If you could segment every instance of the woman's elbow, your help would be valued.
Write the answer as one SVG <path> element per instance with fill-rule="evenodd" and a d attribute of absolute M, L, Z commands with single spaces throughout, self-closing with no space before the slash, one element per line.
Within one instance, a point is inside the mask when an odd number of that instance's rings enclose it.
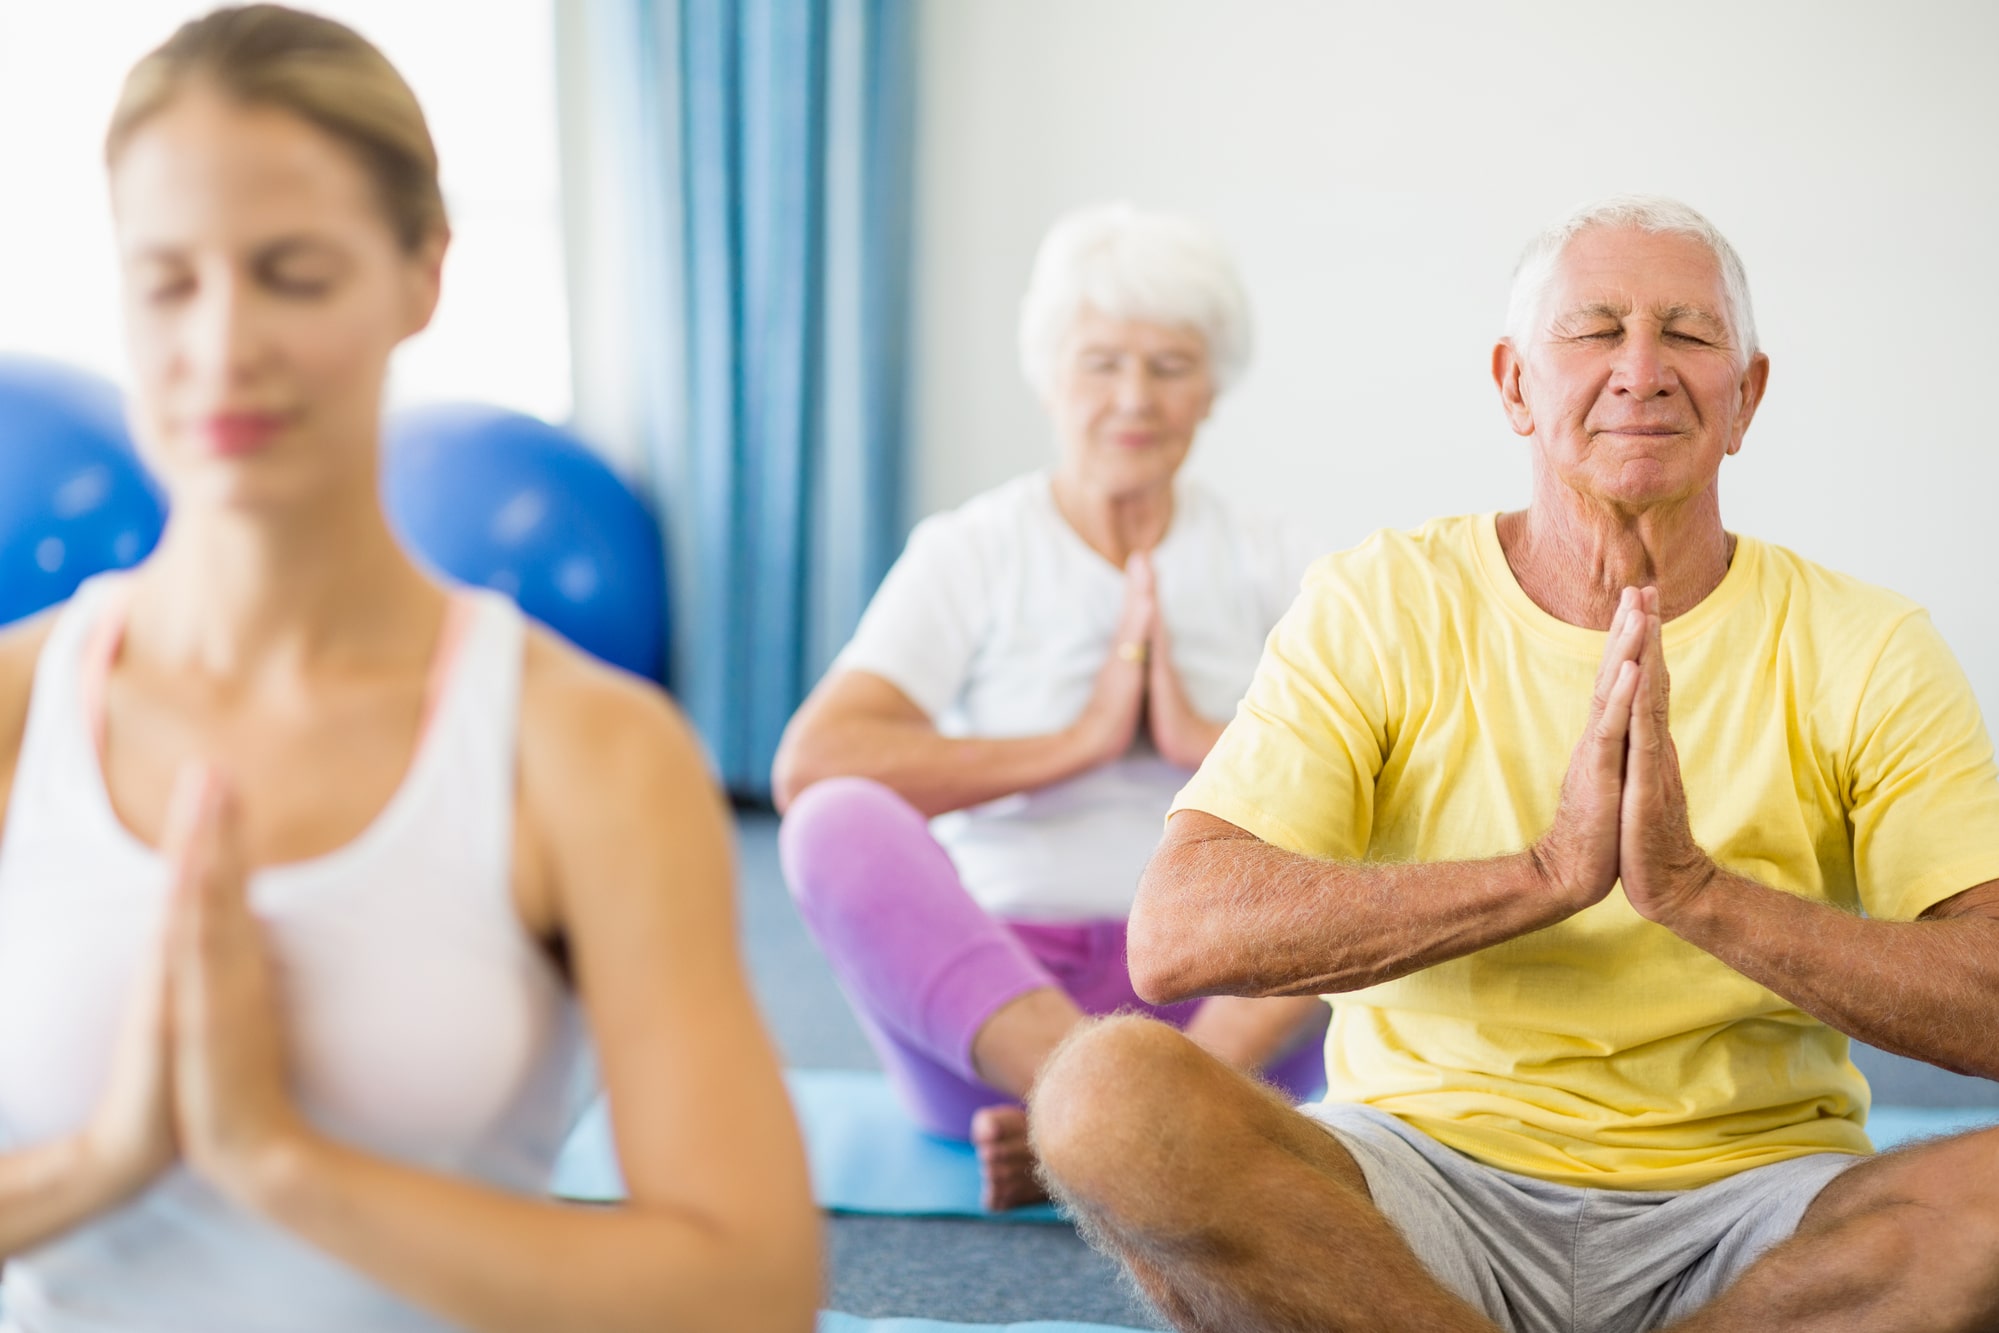
<path fill-rule="evenodd" d="M 773 1333 L 810 1333 L 815 1328 L 822 1295 L 819 1251 L 814 1246 L 808 1261 L 787 1263 L 756 1285 L 754 1299 L 763 1305 L 768 1317 L 762 1324 Z M 728 1325 L 733 1330 L 743 1327 L 739 1322 Z"/>
<path fill-rule="evenodd" d="M 783 1231 L 786 1238 L 767 1260 L 769 1277 L 766 1287 L 780 1316 L 778 1327 L 809 1331 L 815 1328 L 818 1309 L 822 1302 L 822 1274 L 825 1260 L 820 1215 L 809 1199 L 804 1214 L 792 1217 Z M 754 1243 L 770 1246 L 776 1238 L 775 1229 L 765 1231 Z"/>
<path fill-rule="evenodd" d="M 781 749 L 772 767 L 771 780 L 771 798 L 774 809 L 780 816 L 787 811 L 792 801 L 805 784 L 801 781 L 793 765 L 786 762 L 786 755 Z"/>
<path fill-rule="evenodd" d="M 704 1316 L 687 1321 L 685 1308 L 675 1308 L 672 1326 L 695 1326 L 721 1333 L 812 1333 L 821 1301 L 821 1285 L 817 1272 L 808 1272 L 804 1265 L 787 1265 L 781 1270 L 770 1264 L 758 1264 L 716 1293 L 721 1298 L 703 1312 Z"/>
<path fill-rule="evenodd" d="M 772 763 L 771 780 L 772 802 L 778 813 L 782 815 L 801 792 L 822 778 L 832 775 L 814 752 L 809 731 L 794 722 L 783 734 Z"/>
<path fill-rule="evenodd" d="M 732 1233 L 711 1269 L 712 1284 L 707 1303 L 717 1321 L 712 1327 L 738 1333 L 811 1333 L 822 1298 L 823 1245 L 817 1210 L 789 1210 Z"/>

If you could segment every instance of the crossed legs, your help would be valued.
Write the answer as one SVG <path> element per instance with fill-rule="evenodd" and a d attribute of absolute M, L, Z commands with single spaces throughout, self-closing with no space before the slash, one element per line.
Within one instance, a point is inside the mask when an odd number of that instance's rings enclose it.
<path fill-rule="evenodd" d="M 1792 1238 L 1768 1253 L 1706 1309 L 1675 1327 L 1674 1333 L 1876 1333 L 1992 1333 L 1999 1328 L 1999 1128 L 1934 1141 L 1881 1155 L 1838 1176 L 1810 1206 Z"/>
<path fill-rule="evenodd" d="M 1139 1287 L 1180 1330 L 1203 1333 L 1267 1330 L 1271 1333 L 1489 1333 L 1495 1326 L 1434 1280 L 1385 1218 L 1372 1206 L 1360 1167 L 1334 1137 L 1169 1028 L 1139 1018 L 1111 1018 L 1078 1029 L 1045 1067 L 1031 1104 L 1034 1141 L 1049 1183 L 1093 1243 L 1123 1263 Z"/>
<path fill-rule="evenodd" d="M 1123 1262 L 1138 1285 L 1177 1328 L 1192 1333 L 1453 1333 L 1496 1326 L 1435 1279 L 1371 1201 L 1359 1167 L 1337 1139 L 1161 1024 L 1122 1017 L 1088 1024 L 1067 1040 L 1044 1069 L 1032 1102 L 1034 1142 L 1047 1178 L 1095 1244 Z M 1797 1231 L 1674 1333 L 1861 1333 L 1980 1333 L 1999 1329 L 1999 1131 L 1987 1131 L 1883 1156 L 1844 1172 L 1809 1208 Z"/>
<path fill-rule="evenodd" d="M 819 943 L 907 1107 L 926 1130 L 972 1141 L 980 1156 L 987 1208 L 1006 1208 L 1041 1197 L 1021 1102 L 1046 1058 L 1086 1014 L 1133 1006 L 1187 1027 L 1197 1043 L 1238 1067 L 1265 1069 L 1273 1080 L 1303 1095 L 1323 1073 L 1316 1042 L 1329 1014 L 1317 999 L 1217 1000 L 1152 1009 L 1131 991 L 1123 956 L 1123 926 L 1119 921 L 1053 926 L 1001 922 L 972 901 L 922 815 L 883 784 L 849 776 L 816 783 L 794 801 L 779 834 L 786 878 L 805 924 Z"/>
<path fill-rule="evenodd" d="M 1045 987 L 1031 990 L 1002 1006 L 978 1031 L 971 1044 L 971 1065 L 983 1083 L 1018 1100 L 981 1107 L 971 1117 L 969 1136 L 981 1163 L 984 1206 L 997 1210 L 1045 1199 L 1023 1105 L 1049 1057 L 1086 1017 L 1061 989 Z M 1316 1042 L 1322 1036 L 1326 1011 L 1321 1001 L 1245 1000 L 1224 997 L 1203 1003 L 1184 1030 L 1189 1041 L 1235 1070 L 1265 1070 L 1276 1060 L 1295 1069 L 1304 1062 L 1282 1059 L 1302 1039 Z"/>

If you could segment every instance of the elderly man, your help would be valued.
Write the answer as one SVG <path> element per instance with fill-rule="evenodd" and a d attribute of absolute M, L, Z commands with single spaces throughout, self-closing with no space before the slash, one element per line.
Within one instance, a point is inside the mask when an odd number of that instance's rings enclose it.
<path fill-rule="evenodd" d="M 1113 1018 L 1075 1034 L 1043 1073 L 1031 1121 L 1051 1185 L 1180 1328 L 1208 1330 L 1894 1330 L 1999 1329 L 1999 1130 L 1870 1156 L 1866 1084 L 1847 1058 L 1848 1036 L 1961 1071 L 1999 1077 L 1999 774 L 1970 687 L 1920 608 L 1723 527 L 1716 495 L 1720 463 L 1739 448 L 1768 382 L 1739 259 L 1706 219 L 1673 201 L 1626 197 L 1580 212 L 1529 247 L 1492 367 L 1509 423 L 1533 443 L 1533 500 L 1524 512 L 1437 521 L 1322 560 L 1272 638 L 1244 706 L 1176 805 L 1132 917 L 1132 972 L 1146 998 L 1337 993 L 1326 1102 L 1294 1113 L 1160 1024 Z"/>

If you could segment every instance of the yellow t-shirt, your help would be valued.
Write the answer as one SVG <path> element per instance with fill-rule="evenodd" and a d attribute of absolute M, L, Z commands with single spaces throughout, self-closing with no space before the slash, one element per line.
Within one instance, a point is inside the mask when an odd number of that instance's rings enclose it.
<path fill-rule="evenodd" d="M 1689 1189 L 1751 1167 L 1821 1150 L 1867 1153 L 1868 1090 L 1840 1034 L 1635 912 L 1618 889 L 1601 903 L 1551 927 L 1335 1000 L 1327 1053 L 1330 1099 L 1370 1103 L 1493 1167 L 1569 1184 L 1625 1189 Z M 1534 605 L 1511 575 L 1491 515 L 1438 519 L 1413 532 L 1385 532 L 1316 564 L 1278 628 L 1233 722 L 1173 807 L 1209 812 L 1275 845 L 1319 858 L 1412 862 L 1468 860 L 1520 852 L 1550 827 L 1570 755 L 1584 728 L 1605 635 L 1561 622 Z M 1925 613 L 1911 602 L 1744 537 L 1720 586 L 1663 630 L 1675 738 L 1695 838 L 1721 866 L 1771 887 L 1881 918 L 1906 919 L 1999 873 L 1999 772 L 1970 686 Z"/>

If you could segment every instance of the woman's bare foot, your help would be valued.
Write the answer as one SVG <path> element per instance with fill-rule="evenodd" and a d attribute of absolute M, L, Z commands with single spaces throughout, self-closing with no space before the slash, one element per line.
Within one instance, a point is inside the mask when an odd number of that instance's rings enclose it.
<path fill-rule="evenodd" d="M 991 1211 L 1001 1211 L 1047 1200 L 1048 1196 L 1035 1175 L 1036 1161 L 1029 1143 L 1025 1110 L 1016 1105 L 996 1105 L 976 1111 L 971 1122 L 971 1140 L 978 1154 L 982 1179 L 982 1206 Z"/>

